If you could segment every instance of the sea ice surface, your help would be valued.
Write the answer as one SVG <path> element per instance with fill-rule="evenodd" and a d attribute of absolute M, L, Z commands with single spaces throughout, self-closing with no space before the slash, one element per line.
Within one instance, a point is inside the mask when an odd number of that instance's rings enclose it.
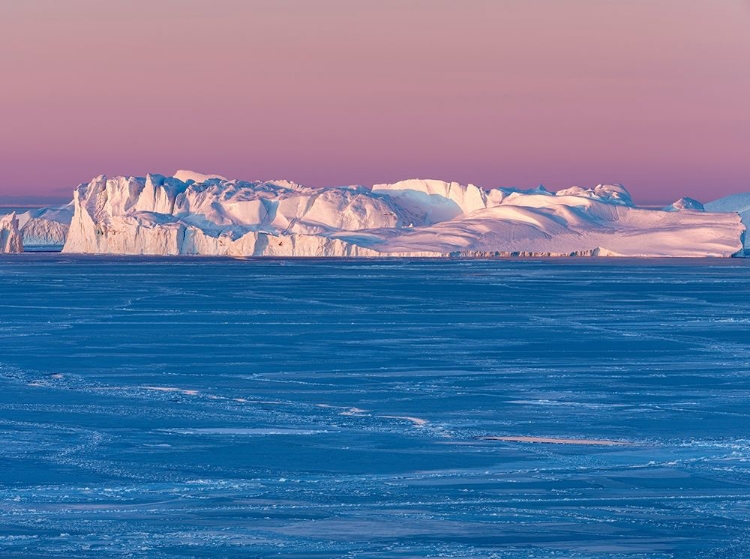
<path fill-rule="evenodd" d="M 4 557 L 378 557 L 556 557 L 593 558 L 744 557 L 750 555 L 750 281 L 750 262 L 744 259 L 674 260 L 585 259 L 547 260 L 249 260 L 24 254 L 0 257 L 0 555 Z"/>

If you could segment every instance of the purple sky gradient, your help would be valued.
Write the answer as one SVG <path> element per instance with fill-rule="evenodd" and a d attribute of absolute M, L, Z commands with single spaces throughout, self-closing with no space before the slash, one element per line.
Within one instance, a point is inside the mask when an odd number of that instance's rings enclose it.
<path fill-rule="evenodd" d="M 370 184 L 414 177 L 472 182 L 481 186 L 562 187 L 622 181 L 641 203 L 670 201 L 686 194 L 704 201 L 734 192 L 750 191 L 750 3 L 746 0 L 62 0 L 0 0 L 0 196 L 68 196 L 75 185 L 99 174 L 170 174 L 181 167 L 249 180 L 285 178 L 312 185 Z"/>

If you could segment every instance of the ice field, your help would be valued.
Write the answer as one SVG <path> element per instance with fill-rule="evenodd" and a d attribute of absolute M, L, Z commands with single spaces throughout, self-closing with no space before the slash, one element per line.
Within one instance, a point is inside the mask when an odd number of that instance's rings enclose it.
<path fill-rule="evenodd" d="M 319 557 L 382 558 L 425 557 L 694 557 L 729 558 L 750 556 L 750 259 L 672 260 L 583 259 L 547 260 L 240 260 L 201 258 L 90 257 L 59 254 L 21 254 L 0 257 L 0 557 Z"/>

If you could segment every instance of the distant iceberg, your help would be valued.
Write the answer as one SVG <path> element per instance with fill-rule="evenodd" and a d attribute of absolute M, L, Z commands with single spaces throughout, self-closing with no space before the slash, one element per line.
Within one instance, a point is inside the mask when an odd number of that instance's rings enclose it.
<path fill-rule="evenodd" d="M 171 177 L 153 174 L 145 177 L 98 177 L 76 188 L 72 205 L 29 215 L 20 228 L 31 243 L 64 240 L 64 253 L 115 254 L 344 257 L 421 256 L 635 256 L 727 257 L 742 254 L 744 227 L 736 212 L 713 213 L 708 203 L 704 212 L 699 202 L 685 198 L 662 210 L 638 208 L 623 185 L 599 185 L 593 188 L 573 187 L 553 193 L 543 189 L 483 188 L 451 182 L 415 179 L 369 187 L 359 186 L 313 188 L 286 181 L 248 182 L 181 170 Z"/>
<path fill-rule="evenodd" d="M 692 198 L 687 197 L 683 197 L 668 206 L 664 208 L 664 211 L 681 211 L 686 210 L 701 211 L 705 211 L 704 205 L 700 202 Z"/>
<path fill-rule="evenodd" d="M 19 229 L 19 222 L 15 212 L 13 212 L 4 216 L 0 217 L 0 253 L 18 253 L 23 252 L 23 244 L 21 235 Z"/>
<path fill-rule="evenodd" d="M 37 250 L 42 249 L 55 249 L 59 250 L 64 246 L 74 210 L 72 202 L 63 206 L 28 210 L 18 215 L 19 227 L 25 249 Z"/>

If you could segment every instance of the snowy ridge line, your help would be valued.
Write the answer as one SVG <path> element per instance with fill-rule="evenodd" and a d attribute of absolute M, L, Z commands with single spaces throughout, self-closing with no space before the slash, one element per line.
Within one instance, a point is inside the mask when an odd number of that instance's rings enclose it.
<path fill-rule="evenodd" d="M 250 257 L 504 257 L 523 256 L 726 257 L 742 255 L 745 226 L 727 203 L 715 212 L 705 211 L 699 201 L 684 198 L 661 210 L 638 208 L 623 185 L 598 185 L 593 188 L 571 187 L 554 193 L 541 187 L 530 190 L 507 188 L 488 189 L 446 181 L 413 179 L 390 184 L 312 188 L 288 181 L 249 182 L 179 170 L 172 178 L 160 175 L 99 177 L 77 187 L 71 205 L 27 212 L 18 226 L 28 246 L 62 244 L 66 253 L 157 255 L 200 255 Z"/>

